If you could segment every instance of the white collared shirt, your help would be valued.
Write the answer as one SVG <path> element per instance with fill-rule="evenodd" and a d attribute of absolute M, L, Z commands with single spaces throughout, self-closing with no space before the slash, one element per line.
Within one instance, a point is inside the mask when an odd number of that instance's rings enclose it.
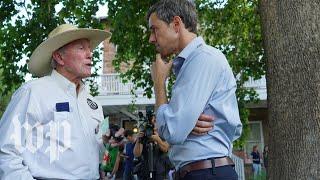
<path fill-rule="evenodd" d="M 103 119 L 102 107 L 98 103 L 85 89 L 83 83 L 77 96 L 76 85 L 55 71 L 50 75 L 26 83 L 15 92 L 0 122 L 0 179 L 5 180 L 26 180 L 35 178 L 44 179 L 99 179 L 99 140 L 97 137 L 96 132 L 98 125 Z"/>

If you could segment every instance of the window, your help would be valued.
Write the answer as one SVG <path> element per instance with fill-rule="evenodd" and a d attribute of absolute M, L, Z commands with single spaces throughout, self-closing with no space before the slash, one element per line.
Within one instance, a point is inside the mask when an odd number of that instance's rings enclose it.
<path fill-rule="evenodd" d="M 137 122 L 134 120 L 122 120 L 122 126 L 125 130 L 129 129 L 127 130 L 133 130 L 133 129 L 135 126 Z"/>
<path fill-rule="evenodd" d="M 249 121 L 250 132 L 249 137 L 245 146 L 245 151 L 247 155 L 248 158 L 251 158 L 250 154 L 252 151 L 254 145 L 258 145 L 258 147 L 260 154 L 262 154 L 264 145 L 263 134 L 262 126 L 262 122 L 260 121 L 251 121 L 250 123 Z"/>

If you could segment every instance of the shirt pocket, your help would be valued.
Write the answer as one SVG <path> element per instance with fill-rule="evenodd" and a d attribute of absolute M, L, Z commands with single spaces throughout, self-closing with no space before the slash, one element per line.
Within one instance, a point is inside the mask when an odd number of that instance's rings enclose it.
<path fill-rule="evenodd" d="M 67 121 L 69 120 L 69 112 L 62 111 L 64 112 L 54 112 L 53 115 L 54 115 L 53 118 L 54 122 L 58 122 Z"/>
<path fill-rule="evenodd" d="M 100 115 L 99 111 L 92 111 L 91 114 L 91 118 L 95 121 L 99 123 L 103 120 L 103 116 Z"/>
<path fill-rule="evenodd" d="M 91 118 L 89 122 L 90 131 L 93 132 L 90 134 L 94 134 L 94 139 L 96 140 L 97 144 L 102 144 L 102 134 L 100 130 L 101 123 L 103 119 L 103 116 L 99 114 L 99 111 L 92 111 L 90 115 L 90 119 Z"/>
<path fill-rule="evenodd" d="M 63 152 L 68 149 L 71 148 L 72 136 L 72 125 L 70 119 L 71 115 L 69 114 L 71 113 L 66 111 L 60 112 L 53 111 L 53 121 L 52 125 L 50 122 L 50 128 L 49 132 L 50 136 L 50 141 L 55 140 L 59 148 L 59 151 Z"/>
<path fill-rule="evenodd" d="M 98 134 L 99 130 L 99 127 L 103 119 L 103 115 L 102 117 L 99 113 L 99 111 L 92 111 L 90 114 L 90 121 L 88 121 L 90 129 L 94 131 L 94 134 Z"/>

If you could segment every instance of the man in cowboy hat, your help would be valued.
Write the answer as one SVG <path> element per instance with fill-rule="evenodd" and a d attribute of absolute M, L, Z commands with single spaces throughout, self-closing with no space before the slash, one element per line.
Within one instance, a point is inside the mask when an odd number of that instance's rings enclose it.
<path fill-rule="evenodd" d="M 91 76 L 92 58 L 92 50 L 101 42 L 110 36 L 110 33 L 100 30 L 94 29 L 78 28 L 69 24 L 65 24 L 57 27 L 49 34 L 48 38 L 37 47 L 32 54 L 28 66 L 30 72 L 40 78 L 26 83 L 19 88 L 15 93 L 0 122 L 0 179 L 60 179 L 99 179 L 98 167 L 99 159 L 99 146 L 96 128 L 103 118 L 102 108 L 86 90 L 84 85 L 82 79 Z"/>

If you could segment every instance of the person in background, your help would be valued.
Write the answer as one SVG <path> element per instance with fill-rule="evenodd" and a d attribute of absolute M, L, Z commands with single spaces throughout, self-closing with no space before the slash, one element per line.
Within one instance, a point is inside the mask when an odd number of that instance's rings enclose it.
<path fill-rule="evenodd" d="M 70 24 L 64 24 L 57 27 L 50 32 L 47 39 L 42 42 L 33 52 L 28 63 L 28 68 L 31 73 L 39 78 L 25 83 L 15 92 L 0 122 L 0 180 L 10 180 L 17 179 L 22 180 L 45 179 L 99 179 L 99 149 L 101 141 L 101 137 L 97 137 L 97 131 L 99 123 L 103 120 L 103 115 L 102 106 L 87 91 L 83 79 L 91 76 L 92 60 L 92 50 L 97 47 L 100 43 L 111 35 L 111 34 L 102 30 L 83 28 L 78 28 Z"/>
<path fill-rule="evenodd" d="M 153 153 L 153 157 L 154 169 L 155 170 L 153 179 L 157 180 L 161 180 L 165 179 L 166 175 L 169 171 L 169 168 L 165 168 L 168 163 L 166 159 L 166 153 L 168 152 L 169 148 L 169 144 L 158 135 L 156 127 L 154 127 L 153 134 L 148 141 L 150 141 L 154 143 Z M 139 132 L 138 136 L 137 137 L 133 152 L 135 157 L 138 158 L 142 159 L 142 161 L 139 167 L 140 167 L 139 171 L 137 173 L 139 179 L 142 180 L 146 180 L 151 178 L 149 173 L 149 169 L 148 165 L 149 161 L 148 156 L 148 150 L 149 152 L 148 146 L 146 142 L 142 142 L 142 140 L 148 137 L 145 136 L 145 132 Z M 153 115 L 152 120 L 153 125 L 155 122 L 155 118 Z"/>
<path fill-rule="evenodd" d="M 134 134 L 132 130 L 125 130 L 124 134 L 125 138 L 129 141 L 125 144 L 125 151 L 123 155 L 125 159 L 124 163 L 124 167 L 123 180 L 132 180 L 134 179 L 133 174 L 133 169 L 134 165 L 133 163 L 134 157 L 133 150 L 135 145 L 135 141 Z"/>
<path fill-rule="evenodd" d="M 120 163 L 120 158 L 123 145 L 123 136 L 124 130 L 123 128 L 119 128 L 119 126 L 112 124 L 110 124 L 110 129 L 107 133 L 102 136 L 103 140 L 103 146 L 100 157 L 101 158 L 100 171 L 100 179 L 103 180 L 108 179 L 115 180 L 119 169 Z"/>
<path fill-rule="evenodd" d="M 252 159 L 252 167 L 254 175 L 254 179 L 255 178 L 259 175 L 261 174 L 261 161 L 260 163 L 261 156 L 258 150 L 258 145 L 254 145 L 256 146 L 253 146 L 253 149 L 251 153 Z"/>
<path fill-rule="evenodd" d="M 267 177 L 268 175 L 268 158 L 269 160 L 268 155 L 269 151 L 268 153 L 269 149 L 268 151 L 268 145 L 266 145 L 264 146 L 263 155 L 263 164 L 266 171 Z"/>

